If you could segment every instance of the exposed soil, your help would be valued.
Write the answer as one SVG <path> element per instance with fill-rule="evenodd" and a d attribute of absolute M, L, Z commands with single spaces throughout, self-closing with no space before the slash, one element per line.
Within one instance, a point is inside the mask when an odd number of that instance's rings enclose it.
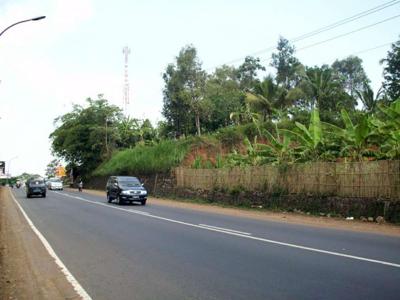
<path fill-rule="evenodd" d="M 40 299 L 81 299 L 79 297 L 58 267 L 41 242 L 30 227 L 14 202 L 9 192 L 6 188 L 0 188 L 0 299 L 25 299 L 29 300 Z"/>
<path fill-rule="evenodd" d="M 374 233 L 393 236 L 400 237 L 400 226 L 386 223 L 382 224 L 371 222 L 363 222 L 359 220 L 346 220 L 338 218 L 331 218 L 323 216 L 303 215 L 305 214 L 293 213 L 275 212 L 271 211 L 251 209 L 231 208 L 223 207 L 211 204 L 205 204 L 186 202 L 182 200 L 174 200 L 162 198 L 157 198 L 149 197 L 147 202 L 149 205 L 154 204 L 193 210 L 234 216 L 239 217 L 251 218 L 261 220 L 272 221 L 295 224 L 319 227 L 353 231 Z M 105 192 L 96 190 L 85 190 L 84 192 L 90 193 L 96 195 L 105 196 Z"/>

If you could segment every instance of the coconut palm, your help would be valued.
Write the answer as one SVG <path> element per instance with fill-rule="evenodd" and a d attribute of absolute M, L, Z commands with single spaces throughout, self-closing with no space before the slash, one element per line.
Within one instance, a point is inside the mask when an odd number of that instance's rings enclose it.
<path fill-rule="evenodd" d="M 337 94 L 337 92 L 340 87 L 340 83 L 334 79 L 333 74 L 331 69 L 324 66 L 320 68 L 319 67 L 309 68 L 303 74 L 303 80 L 300 86 L 304 90 L 305 94 L 309 96 L 311 108 L 317 108 L 320 110 L 325 110 L 330 107 L 334 103 L 328 103 L 329 100 L 334 98 Z"/>
<path fill-rule="evenodd" d="M 256 85 L 253 92 L 247 92 L 245 96 L 246 96 L 245 101 L 253 110 L 261 114 L 263 121 L 265 121 L 272 118 L 272 114 L 275 114 L 276 111 L 285 109 L 288 105 L 290 101 L 287 96 L 287 92 L 284 88 L 276 85 L 272 76 L 267 76 L 262 82 Z"/>
<path fill-rule="evenodd" d="M 356 91 L 356 94 L 363 104 L 365 111 L 369 112 L 373 112 L 376 111 L 379 100 L 380 100 L 383 93 L 383 88 L 381 87 L 378 91 L 376 95 L 374 95 L 374 91 L 371 88 L 368 83 L 364 83 L 363 89 L 360 91 Z"/>

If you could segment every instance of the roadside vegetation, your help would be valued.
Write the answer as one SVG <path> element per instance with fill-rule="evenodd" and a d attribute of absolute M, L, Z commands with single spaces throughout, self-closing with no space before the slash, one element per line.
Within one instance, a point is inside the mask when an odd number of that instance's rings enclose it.
<path fill-rule="evenodd" d="M 272 55 L 269 65 L 275 69 L 275 75 L 265 73 L 266 67 L 259 58 L 247 57 L 239 67 L 223 65 L 210 74 L 203 69 L 195 47 L 190 45 L 182 48 L 174 62 L 168 65 L 163 74 L 164 83 L 162 112 L 165 119 L 153 127 L 149 120 L 134 119 L 123 115 L 122 111 L 99 95 L 98 99 L 87 99 L 87 106 L 74 105 L 72 111 L 55 119 L 55 131 L 50 135 L 53 153 L 67 162 L 67 173 L 85 177 L 115 174 L 147 174 L 165 172 L 176 166 L 183 165 L 195 168 L 210 168 L 270 164 L 286 164 L 311 161 L 353 161 L 391 159 L 400 159 L 400 41 L 394 43 L 382 62 L 384 81 L 379 91 L 375 94 L 359 57 L 352 56 L 334 61 L 333 65 L 305 66 L 295 57 L 295 49 L 285 38 L 279 38 L 276 51 Z"/>
<path fill-rule="evenodd" d="M 98 176 L 116 174 L 124 175 L 133 174 L 140 174 L 144 175 L 162 172 L 166 172 L 172 168 L 177 166 L 182 162 L 188 151 L 190 140 L 181 140 L 177 141 L 165 140 L 153 145 L 137 145 L 136 147 L 117 152 L 108 160 L 98 167 L 92 175 Z"/>

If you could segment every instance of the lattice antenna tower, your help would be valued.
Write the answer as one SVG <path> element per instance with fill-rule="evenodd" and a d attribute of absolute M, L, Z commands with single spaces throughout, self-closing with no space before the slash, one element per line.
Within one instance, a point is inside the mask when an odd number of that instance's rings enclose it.
<path fill-rule="evenodd" d="M 129 95 L 129 86 L 128 67 L 128 57 L 130 53 L 131 52 L 129 47 L 127 46 L 126 45 L 123 49 L 124 59 L 124 78 L 123 97 L 123 105 L 124 113 L 127 114 L 127 107 L 130 102 Z"/>

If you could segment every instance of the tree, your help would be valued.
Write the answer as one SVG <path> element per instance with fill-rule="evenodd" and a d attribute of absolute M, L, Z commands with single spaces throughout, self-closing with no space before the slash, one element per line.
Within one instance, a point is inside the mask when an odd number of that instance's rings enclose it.
<path fill-rule="evenodd" d="M 259 79 L 257 78 L 258 74 L 258 71 L 265 71 L 265 67 L 260 64 L 260 59 L 249 56 L 247 56 L 242 64 L 238 67 L 237 72 L 237 78 L 239 82 L 240 86 L 240 88 L 244 91 L 253 91 L 255 86 L 259 83 Z"/>
<path fill-rule="evenodd" d="M 119 137 L 117 144 L 118 148 L 128 148 L 132 147 L 140 140 L 139 129 L 139 120 L 137 119 L 132 118 L 128 117 L 123 117 L 122 119 L 117 126 Z"/>
<path fill-rule="evenodd" d="M 60 161 L 59 159 L 54 159 L 50 162 L 49 162 L 46 168 L 45 175 L 46 177 L 51 178 L 56 176 L 56 172 L 58 165 L 59 167 Z"/>
<path fill-rule="evenodd" d="M 276 76 L 276 80 L 278 84 L 289 90 L 297 85 L 299 78 L 297 72 L 298 67 L 301 65 L 298 59 L 294 56 L 295 50 L 294 46 L 291 46 L 288 40 L 280 36 L 277 47 L 278 53 L 272 53 L 272 61 L 270 65 L 275 68 L 277 72 Z"/>
<path fill-rule="evenodd" d="M 183 85 L 179 78 L 177 70 L 175 65 L 171 64 L 167 66 L 167 67 L 163 77 L 165 84 L 163 91 L 163 108 L 162 113 L 166 120 L 166 126 L 163 127 L 168 131 L 171 131 L 171 136 L 179 137 L 183 134 L 188 134 L 190 129 L 190 117 L 188 113 L 190 109 L 190 104 L 185 101 L 188 100 L 181 97 L 180 92 L 183 88 Z M 169 133 L 166 135 L 170 135 Z"/>
<path fill-rule="evenodd" d="M 302 92 L 298 95 L 306 99 L 305 103 L 308 103 L 310 109 L 318 108 L 322 120 L 324 121 L 335 122 L 338 113 L 337 112 L 340 106 L 349 108 L 350 109 L 354 109 L 356 103 L 355 99 L 349 96 L 344 90 L 338 78 L 334 77 L 332 69 L 326 65 L 319 67 L 307 67 L 302 75 L 302 79 L 298 87 Z"/>
<path fill-rule="evenodd" d="M 387 57 L 380 62 L 385 65 L 383 72 L 384 81 L 383 84 L 385 90 L 391 101 L 395 101 L 395 100 L 400 98 L 400 40 L 391 45 L 391 50 L 387 52 Z"/>
<path fill-rule="evenodd" d="M 363 105 L 366 112 L 374 112 L 377 108 L 377 106 L 381 98 L 383 92 L 382 87 L 379 89 L 376 95 L 374 95 L 374 92 L 368 83 L 364 83 L 364 84 L 361 90 L 356 90 L 356 93 L 358 97 L 361 101 Z"/>
<path fill-rule="evenodd" d="M 163 114 L 169 123 L 175 128 L 177 137 L 183 133 L 181 132 L 189 133 L 191 119 L 190 117 L 194 118 L 197 135 L 201 135 L 201 126 L 200 122 L 201 118 L 206 115 L 208 107 L 207 101 L 204 101 L 204 91 L 206 79 L 206 74 L 201 68 L 201 64 L 197 57 L 197 50 L 192 46 L 187 46 L 182 49 L 176 59 L 176 65 L 172 64 L 168 65 L 166 72 L 162 75 L 165 82 Z"/>
<path fill-rule="evenodd" d="M 156 136 L 156 131 L 152 125 L 149 119 L 145 119 L 142 121 L 141 122 L 139 130 L 140 139 L 142 143 L 148 143 L 152 141 Z"/>
<path fill-rule="evenodd" d="M 277 106 L 277 104 L 279 97 L 278 93 L 279 89 L 271 76 L 268 76 L 260 83 L 256 86 L 253 93 L 249 92 L 246 93 L 246 102 L 257 112 L 261 114 L 264 121 L 271 118 L 272 113 Z"/>
<path fill-rule="evenodd" d="M 79 105 L 74 105 L 72 111 L 55 119 L 55 124 L 57 128 L 49 135 L 52 142 L 52 152 L 67 162 L 69 166 L 72 166 L 80 170 L 74 169 L 74 174 L 79 173 L 85 175 L 90 174 L 101 162 L 110 157 L 111 153 L 115 149 L 119 136 L 118 137 L 117 125 L 122 117 L 122 113 L 121 109 L 113 105 L 109 105 L 107 100 L 100 94 L 98 100 L 87 99 L 88 107 L 85 108 Z"/>
<path fill-rule="evenodd" d="M 243 101 L 244 94 L 240 87 L 240 84 L 237 79 L 237 69 L 225 65 L 216 69 L 215 72 L 208 77 L 205 88 L 205 96 L 210 104 L 210 118 L 206 119 L 203 123 L 206 129 L 210 131 L 214 131 L 218 129 L 232 124 L 230 117 L 231 112 L 239 111 Z"/>
<path fill-rule="evenodd" d="M 362 61 L 359 57 L 355 56 L 350 56 L 346 58 L 341 60 L 335 60 L 332 66 L 333 73 L 341 83 L 346 92 L 351 96 L 355 97 L 357 92 L 363 91 L 363 89 L 370 81 L 367 76 L 362 66 Z"/>

